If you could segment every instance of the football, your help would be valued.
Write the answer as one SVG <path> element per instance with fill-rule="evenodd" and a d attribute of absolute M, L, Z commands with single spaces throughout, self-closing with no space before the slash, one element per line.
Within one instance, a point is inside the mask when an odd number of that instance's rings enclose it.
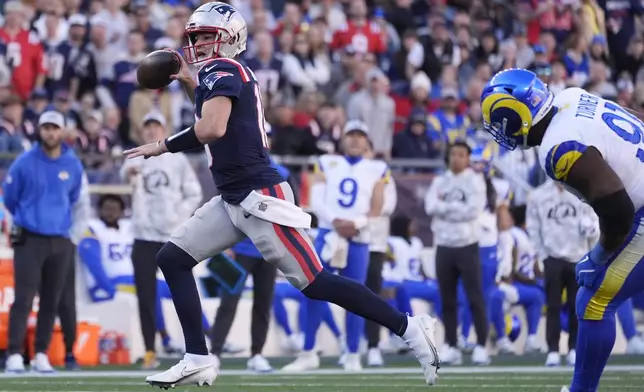
<path fill-rule="evenodd" d="M 178 73 L 181 68 L 181 60 L 175 53 L 163 50 L 157 50 L 147 55 L 138 66 L 137 71 L 137 78 L 140 85 L 148 89 L 159 89 L 168 85 L 171 81 L 170 76 Z"/>

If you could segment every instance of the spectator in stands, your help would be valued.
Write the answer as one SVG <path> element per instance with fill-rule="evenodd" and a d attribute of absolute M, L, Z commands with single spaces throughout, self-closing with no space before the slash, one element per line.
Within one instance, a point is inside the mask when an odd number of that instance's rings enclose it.
<path fill-rule="evenodd" d="M 549 88 L 555 95 L 563 90 L 568 87 L 567 80 L 567 72 L 564 63 L 560 61 L 556 61 L 551 64 L 552 71 L 552 75 L 550 79 Z"/>
<path fill-rule="evenodd" d="M 443 145 L 440 139 L 434 140 L 428 137 L 427 130 L 427 116 L 425 111 L 419 108 L 414 110 L 410 117 L 407 129 L 399 133 L 394 136 L 392 155 L 393 158 L 400 158 L 435 159 L 440 157 L 441 152 L 440 147 Z"/>
<path fill-rule="evenodd" d="M 100 167 L 105 162 L 104 158 L 111 155 L 113 146 L 113 141 L 111 140 L 109 132 L 105 130 L 104 125 L 103 114 L 98 110 L 94 110 L 84 119 L 84 129 L 78 132 L 75 147 L 79 153 L 86 155 L 84 161 L 85 165 L 95 169 Z"/>
<path fill-rule="evenodd" d="M 400 37 L 406 34 L 409 28 L 415 26 L 410 26 L 410 22 L 414 17 L 412 9 L 413 0 L 396 0 L 394 5 L 391 8 L 387 14 L 387 18 L 394 28 Z"/>
<path fill-rule="evenodd" d="M 316 138 L 316 146 L 327 154 L 333 154 L 339 151 L 340 142 L 342 135 L 342 120 L 340 111 L 342 110 L 328 103 L 322 105 L 319 109 L 315 118 L 310 123 L 311 134 Z"/>
<path fill-rule="evenodd" d="M 47 92 L 43 89 L 35 89 L 31 94 L 30 98 L 25 108 L 23 116 L 24 122 L 23 136 L 32 142 L 36 140 L 37 130 L 37 124 L 39 116 L 43 113 L 49 104 Z"/>
<path fill-rule="evenodd" d="M 118 49 L 109 43 L 108 32 L 108 23 L 101 19 L 95 17 L 90 20 L 90 42 L 87 47 L 92 56 L 92 60 L 95 65 L 97 81 L 101 84 L 105 84 L 105 82 L 113 78 L 113 69 L 115 62 L 119 59 L 120 55 L 123 51 Z M 114 103 L 109 91 L 99 91 L 96 92 L 103 105 L 111 105 Z"/>
<path fill-rule="evenodd" d="M 330 65 L 327 58 L 323 55 L 319 53 L 313 53 L 310 45 L 308 33 L 300 33 L 295 35 L 294 40 L 293 52 L 285 55 L 284 58 L 283 72 L 287 80 L 295 95 L 299 95 L 303 91 L 315 91 L 328 82 L 330 78 Z"/>
<path fill-rule="evenodd" d="M 79 114 L 73 106 L 72 108 L 73 100 L 68 90 L 58 90 L 54 95 L 53 107 L 51 107 L 65 116 L 66 132 L 66 139 L 70 138 L 74 139 L 78 130 L 84 128 Z"/>
<path fill-rule="evenodd" d="M 334 32 L 331 44 L 332 50 L 339 50 L 350 44 L 353 46 L 357 53 L 365 53 L 380 54 L 386 52 L 386 43 L 384 37 L 384 33 L 379 25 L 371 21 L 368 17 L 368 9 L 364 0 L 354 0 L 350 2 L 348 15 L 349 19 L 347 23 Z"/>
<path fill-rule="evenodd" d="M 609 55 L 605 37 L 601 35 L 597 35 L 592 38 L 589 51 L 591 62 L 601 62 L 605 64 L 608 68 L 609 72 L 609 77 L 615 75 L 612 71 L 613 66 Z M 634 78 L 637 72 L 634 72 L 632 77 Z M 641 55 L 642 50 L 638 53 Z M 636 60 L 635 63 L 639 63 Z"/>
<path fill-rule="evenodd" d="M 260 31 L 255 34 L 256 55 L 246 61 L 249 68 L 253 71 L 257 78 L 261 91 L 265 98 L 263 101 L 265 110 L 270 110 L 273 106 L 274 100 L 279 98 L 279 91 L 285 86 L 285 78 L 282 55 L 274 52 L 274 44 L 273 37 L 266 31 Z"/>
<path fill-rule="evenodd" d="M 487 198 L 485 182 L 481 174 L 473 171 L 470 167 L 471 148 L 464 141 L 451 144 L 447 152 L 449 171 L 433 180 L 425 197 L 425 211 L 432 218 L 432 230 L 436 247 L 436 272 L 442 300 L 443 318 L 445 329 L 445 343 L 441 351 L 441 361 L 445 363 L 461 363 L 461 353 L 457 346 L 457 283 L 462 279 L 473 317 L 478 341 L 471 360 L 476 364 L 489 364 L 489 357 L 485 348 L 488 335 L 488 324 L 482 283 L 478 241 L 479 234 L 477 222 L 484 209 Z"/>
<path fill-rule="evenodd" d="M 644 8 L 641 3 L 636 1 L 620 2 L 615 2 L 611 0 L 584 0 L 585 3 L 598 3 L 605 15 L 606 33 L 608 44 L 611 49 L 611 54 L 614 58 L 616 67 L 619 70 L 626 69 L 628 63 L 627 56 L 627 48 L 631 39 L 636 33 L 636 19 L 644 13 Z"/>
<path fill-rule="evenodd" d="M 568 83 L 573 86 L 582 87 L 588 79 L 590 71 L 590 60 L 587 51 L 587 43 L 585 37 L 580 34 L 576 34 L 571 40 L 563 59 L 568 76 Z"/>
<path fill-rule="evenodd" d="M 591 93 L 592 93 L 610 100 L 615 100 L 618 94 L 616 86 L 608 80 L 608 70 L 605 64 L 600 62 L 590 62 L 588 80 L 584 87 Z"/>
<path fill-rule="evenodd" d="M 271 146 L 271 150 L 274 154 L 293 155 L 302 155 L 304 156 L 321 154 L 324 151 L 317 147 L 315 138 L 308 127 L 304 128 L 298 127 L 294 125 L 294 111 L 293 107 L 284 103 L 279 103 L 275 108 L 276 115 L 273 124 L 273 142 Z"/>
<path fill-rule="evenodd" d="M 2 106 L 2 116 L 0 119 L 0 152 L 7 153 L 21 153 L 25 148 L 23 137 L 23 126 L 22 122 L 24 109 L 23 105 L 19 97 L 13 94 Z"/>
<path fill-rule="evenodd" d="M 359 63 L 358 57 L 355 50 L 352 45 L 347 45 L 342 51 L 340 57 L 340 61 L 334 62 L 331 66 L 331 70 L 330 79 L 322 91 L 329 97 L 334 97 L 334 94 L 339 91 L 341 86 L 349 80 L 350 80 L 356 71 Z"/>
<path fill-rule="evenodd" d="M 202 202 L 202 190 L 192 167 L 184 154 L 172 154 L 166 158 L 126 160 L 120 171 L 122 180 L 134 186 L 133 196 L 132 219 L 134 242 L 131 255 L 133 263 L 137 298 L 138 298 L 140 323 L 146 351 L 142 368 L 149 369 L 159 366 L 155 353 L 155 323 L 157 288 L 157 267 L 155 256 L 176 228 L 191 216 Z M 142 142 L 149 143 L 162 139 L 167 135 L 166 120 L 159 111 L 151 111 L 142 119 Z"/>
<path fill-rule="evenodd" d="M 459 46 L 455 45 L 450 36 L 445 20 L 443 16 L 434 16 L 430 25 L 431 31 L 430 35 L 423 39 L 424 52 L 425 54 L 422 70 L 433 80 L 437 79 L 442 71 L 444 65 L 451 65 L 457 67 L 461 62 Z"/>
<path fill-rule="evenodd" d="M 122 114 L 127 114 L 132 95 L 138 87 L 136 72 L 138 65 L 146 55 L 145 48 L 145 39 L 143 33 L 137 30 L 133 30 L 129 32 L 127 39 L 127 53 L 122 53 L 114 64 L 110 80 L 105 82 L 109 83 L 116 105 Z M 119 136 L 125 142 L 129 142 L 128 118 L 124 116 L 121 121 Z"/>
<path fill-rule="evenodd" d="M 589 243 L 593 237 L 597 242 L 598 219 L 590 207 L 582 202 L 575 196 L 564 189 L 562 185 L 550 180 L 531 192 L 528 199 L 526 215 L 527 230 L 538 254 L 538 258 L 543 264 L 544 270 L 547 312 L 546 325 L 546 338 L 549 353 L 546 359 L 546 366 L 559 366 L 561 359 L 559 353 L 561 326 L 562 293 L 565 289 L 567 297 L 569 314 L 567 363 L 574 366 L 576 360 L 577 320 L 575 313 L 575 300 L 578 289 L 575 272 L 575 265 L 590 248 Z"/>
<path fill-rule="evenodd" d="M 279 37 L 285 32 L 289 32 L 293 34 L 297 34 L 301 32 L 303 24 L 302 12 L 298 3 L 294 1 L 288 0 L 285 5 L 282 18 L 279 21 L 273 31 L 273 36 Z"/>
<path fill-rule="evenodd" d="M 480 63 L 484 63 L 489 64 L 493 72 L 497 72 L 501 68 L 503 60 L 499 53 L 499 45 L 496 37 L 493 32 L 484 32 L 479 45 L 476 51 L 476 60 Z"/>
<path fill-rule="evenodd" d="M 451 143 L 457 140 L 461 140 L 465 139 L 467 131 L 469 127 L 469 121 L 466 116 L 457 112 L 460 104 L 458 90 L 446 87 L 442 89 L 440 104 L 440 108 L 430 115 L 428 120 L 429 124 L 428 134 L 434 140 L 443 140 L 444 142 Z"/>
<path fill-rule="evenodd" d="M 152 25 L 150 14 L 150 9 L 147 3 L 147 0 L 138 0 L 133 2 L 132 8 L 134 15 L 134 29 L 140 31 L 144 38 L 146 47 L 149 48 L 153 48 L 156 41 L 163 36 L 163 32 Z"/>
<path fill-rule="evenodd" d="M 631 76 L 633 81 L 635 81 L 638 74 L 642 68 L 644 64 L 644 39 L 640 36 L 635 35 L 632 38 L 626 51 L 626 55 L 625 68 L 621 69 L 618 69 L 618 72 L 627 71 Z"/>
<path fill-rule="evenodd" d="M 106 34 L 108 44 L 118 51 L 123 51 L 126 47 L 127 36 L 130 29 L 130 22 L 128 17 L 121 8 L 122 6 L 122 0 L 105 0 L 103 3 L 105 7 L 94 16 L 95 20 L 105 25 L 107 29 Z"/>
<path fill-rule="evenodd" d="M 36 34 L 24 28 L 26 20 L 26 7 L 19 1 L 13 0 L 4 3 L 5 24 L 0 30 L 0 40 L 5 46 L 5 59 L 12 72 L 11 85 L 14 93 L 18 95 L 25 102 L 34 88 L 43 88 L 46 72 L 43 59 L 44 55 L 43 48 Z"/>
<path fill-rule="evenodd" d="M 527 37 L 527 27 L 521 25 L 515 29 L 512 43 L 513 41 L 516 46 L 516 66 L 519 68 L 527 68 L 534 60 L 535 54 L 532 47 L 529 45 Z"/>
<path fill-rule="evenodd" d="M 34 296 L 38 293 L 40 298 L 35 345 L 35 358 L 32 364 L 32 370 L 48 373 L 54 372 L 46 353 L 49 346 L 72 254 L 73 248 L 69 237 L 71 222 L 72 207 L 79 200 L 83 169 L 80 161 L 71 149 L 64 145 L 63 141 L 65 116 L 59 112 L 47 111 L 40 116 L 39 127 L 41 142 L 13 163 L 3 185 L 4 204 L 13 217 L 13 225 L 11 239 L 14 251 L 15 300 L 10 310 L 9 323 L 9 347 L 5 371 L 21 373 L 25 371 L 22 354 L 27 330 L 27 320 L 32 308 Z"/>
<path fill-rule="evenodd" d="M 359 120 L 367 124 L 369 131 L 369 135 L 374 147 L 374 152 L 377 157 L 385 157 L 387 160 L 391 155 L 395 117 L 395 105 L 393 100 L 387 93 L 386 89 L 389 81 L 382 71 L 376 68 L 372 68 L 366 75 L 367 87 L 354 94 L 350 99 L 347 106 L 347 118 L 350 120 Z"/>

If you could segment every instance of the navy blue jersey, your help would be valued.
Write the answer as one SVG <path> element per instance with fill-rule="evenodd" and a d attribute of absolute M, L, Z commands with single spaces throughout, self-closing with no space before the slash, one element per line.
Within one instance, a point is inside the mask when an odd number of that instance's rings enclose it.
<path fill-rule="evenodd" d="M 262 91 L 271 95 L 277 94 L 275 93 L 284 86 L 285 82 L 284 78 L 282 76 L 282 67 L 283 63 L 281 55 L 275 54 L 268 63 L 262 62 L 259 58 L 255 57 L 251 58 L 246 61 L 247 66 L 252 70 L 256 77 Z"/>
<path fill-rule="evenodd" d="M 72 78 L 79 78 L 81 84 L 87 79 L 95 78 L 95 71 L 92 56 L 84 46 L 77 46 L 69 41 L 65 41 L 57 45 L 50 45 L 45 42 L 43 44 L 48 71 L 45 83 L 45 87 L 51 96 L 58 90 L 69 90 Z"/>
<path fill-rule="evenodd" d="M 210 168 L 216 185 L 224 200 L 231 204 L 239 204 L 251 191 L 268 187 L 285 181 L 271 165 L 268 153 L 268 144 L 265 128 L 265 123 L 259 85 L 252 71 L 235 60 L 224 58 L 220 58 L 208 62 L 198 71 L 198 85 L 195 96 L 195 110 L 198 118 L 202 118 L 202 107 L 205 101 L 217 96 L 229 97 L 232 102 L 232 109 L 225 135 L 221 138 L 206 145 L 206 151 L 211 160 Z"/>
<path fill-rule="evenodd" d="M 113 87 L 113 95 L 115 98 L 116 105 L 122 110 L 127 110 L 132 93 L 136 91 L 138 83 L 136 73 L 139 61 L 137 61 L 128 56 L 116 62 L 113 67 L 114 82 Z"/>

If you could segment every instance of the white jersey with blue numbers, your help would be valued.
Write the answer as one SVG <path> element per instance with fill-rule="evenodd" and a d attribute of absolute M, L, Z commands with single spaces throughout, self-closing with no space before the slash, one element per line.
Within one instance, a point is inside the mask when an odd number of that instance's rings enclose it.
<path fill-rule="evenodd" d="M 521 273 L 521 274 L 530 278 L 535 278 L 535 264 L 537 261 L 537 255 L 536 248 L 525 230 L 518 227 L 511 227 L 510 232 L 514 240 L 514 248 L 516 252 L 517 260 L 515 267 L 515 271 Z"/>
<path fill-rule="evenodd" d="M 101 260 L 103 268 L 108 278 L 110 279 L 121 276 L 134 276 L 133 267 L 131 257 L 131 251 L 133 243 L 133 239 L 131 231 L 131 224 L 129 220 L 123 219 L 119 220 L 118 229 L 111 227 L 107 227 L 104 222 L 98 219 L 92 219 L 89 223 L 89 229 L 100 243 L 101 249 Z"/>
<path fill-rule="evenodd" d="M 332 222 L 327 221 L 330 217 L 349 220 L 368 215 L 371 207 L 371 203 L 374 187 L 381 180 L 388 177 L 389 169 L 386 163 L 378 160 L 362 159 L 353 164 L 348 161 L 346 157 L 338 155 L 324 155 L 319 158 L 319 169 L 324 175 L 326 184 L 325 189 L 324 204 L 326 211 L 325 216 L 319 216 L 319 228 L 332 229 Z"/>
<path fill-rule="evenodd" d="M 421 255 L 423 247 L 422 241 L 416 237 L 411 237 L 408 242 L 407 240 L 401 237 L 393 237 L 389 237 L 388 243 L 395 261 L 396 269 L 398 273 L 404 280 L 419 281 L 424 281 L 425 279 L 423 273 Z"/>
<path fill-rule="evenodd" d="M 496 212 L 493 212 L 486 208 L 479 218 L 480 229 L 479 246 L 482 247 L 492 247 L 497 245 L 499 233 L 498 234 L 497 217 Z M 497 208 L 502 205 L 509 205 L 511 194 L 509 182 L 503 179 L 493 177 L 492 181 L 496 194 L 496 206 Z"/>
<path fill-rule="evenodd" d="M 539 162 L 551 179 L 559 181 L 565 180 L 573 164 L 590 145 L 597 149 L 604 159 L 620 178 L 637 211 L 644 206 L 644 123 L 614 102 L 603 99 L 579 88 L 569 88 L 558 94 L 553 101 L 558 110 L 546 131 L 539 149 Z"/>

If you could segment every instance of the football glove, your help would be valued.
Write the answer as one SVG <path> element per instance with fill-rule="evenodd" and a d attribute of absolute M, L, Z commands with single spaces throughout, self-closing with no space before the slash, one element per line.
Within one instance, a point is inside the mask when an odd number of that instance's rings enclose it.
<path fill-rule="evenodd" d="M 604 250 L 602 246 L 598 243 L 595 247 L 578 262 L 576 266 L 576 279 L 579 286 L 584 287 L 592 288 L 597 284 L 599 279 L 607 269 L 609 260 L 612 253 Z"/>

